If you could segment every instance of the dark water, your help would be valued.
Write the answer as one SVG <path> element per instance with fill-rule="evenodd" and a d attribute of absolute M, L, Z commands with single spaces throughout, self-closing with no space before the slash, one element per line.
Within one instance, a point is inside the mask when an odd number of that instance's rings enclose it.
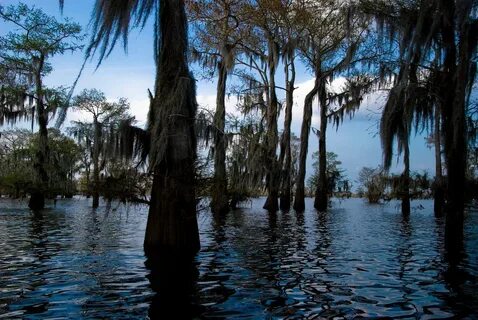
<path fill-rule="evenodd" d="M 470 209 L 465 222 L 466 234 L 463 252 L 454 252 L 452 259 L 444 250 L 444 220 L 433 217 L 431 201 L 412 202 L 414 209 L 409 219 L 403 219 L 395 203 L 370 206 L 357 198 L 335 203 L 328 214 L 319 214 L 315 211 L 269 214 L 261 209 L 262 200 L 253 201 L 252 207 L 230 213 L 225 219 L 213 220 L 208 213 L 199 214 L 202 248 L 192 269 L 196 276 L 184 277 L 191 284 L 192 306 L 186 298 L 178 314 L 187 309 L 199 318 L 230 319 L 299 319 L 381 317 L 400 318 L 478 318 L 478 212 Z M 24 209 L 25 204 L 3 200 L 0 204 L 0 318 L 24 318 L 28 319 L 51 318 L 172 318 L 162 314 L 163 300 L 171 295 L 155 283 L 162 280 L 144 257 L 142 246 L 147 210 L 143 207 L 119 207 L 108 210 L 104 206 L 93 212 L 85 200 L 66 200 L 38 215 Z"/>

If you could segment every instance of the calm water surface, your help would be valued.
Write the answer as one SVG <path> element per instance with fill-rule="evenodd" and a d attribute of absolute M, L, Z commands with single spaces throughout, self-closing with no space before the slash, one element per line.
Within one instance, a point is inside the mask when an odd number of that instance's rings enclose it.
<path fill-rule="evenodd" d="M 410 219 L 402 218 L 396 202 L 385 205 L 369 205 L 359 199 L 336 201 L 329 213 L 317 213 L 314 209 L 298 215 L 294 212 L 269 214 L 261 209 L 263 199 L 259 199 L 221 219 L 214 219 L 205 211 L 198 216 L 202 248 L 192 269 L 191 286 L 192 298 L 182 305 L 198 318 L 229 319 L 283 319 L 358 318 L 478 318 L 478 211 L 470 209 L 465 222 L 466 235 L 463 251 L 448 255 L 444 249 L 444 221 L 433 216 L 432 201 L 413 201 Z M 3 200 L 0 204 L 0 318 L 42 319 L 47 318 L 170 318 L 161 313 L 163 297 L 170 296 L 155 283 L 162 281 L 144 255 L 142 245 L 147 213 L 146 207 L 101 207 L 94 212 L 86 200 L 63 200 L 41 214 L 35 214 L 25 209 L 26 203 Z M 313 207 L 310 200 L 306 207 Z"/>

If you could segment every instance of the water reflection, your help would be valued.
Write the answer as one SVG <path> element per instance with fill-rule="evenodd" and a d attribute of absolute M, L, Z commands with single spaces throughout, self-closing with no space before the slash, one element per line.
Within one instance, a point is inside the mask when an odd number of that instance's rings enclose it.
<path fill-rule="evenodd" d="M 451 244 L 446 242 L 446 234 L 442 231 L 445 242 L 443 254 L 445 264 L 442 275 L 449 293 L 442 297 L 446 300 L 450 311 L 459 310 L 454 314 L 458 318 L 464 318 L 477 316 L 478 312 L 478 307 L 476 294 L 477 272 L 476 268 L 478 260 L 476 256 L 470 256 L 467 252 L 465 245 L 466 240 L 472 240 L 467 243 L 476 243 L 477 232 L 476 223 L 465 221 L 466 228 L 465 233 L 468 239 L 461 238 Z M 466 220 L 472 220 L 473 218 L 470 214 Z"/>
<path fill-rule="evenodd" d="M 149 319 L 191 319 L 201 314 L 201 306 L 198 304 L 196 283 L 198 278 L 198 274 L 197 263 L 188 256 L 183 256 L 177 253 L 165 252 L 156 255 L 150 254 L 145 263 L 146 266 L 150 272 L 147 277 L 155 294 L 152 298 L 148 312 Z"/>
<path fill-rule="evenodd" d="M 24 309 L 26 314 L 33 314 L 45 312 L 48 308 L 49 303 L 47 299 L 38 294 L 38 289 L 47 284 L 47 280 L 44 275 L 50 271 L 49 263 L 48 262 L 57 250 L 47 250 L 50 246 L 45 228 L 45 218 L 43 212 L 32 212 L 30 216 L 31 220 L 30 236 L 31 242 L 31 248 L 34 258 L 30 265 L 31 268 L 35 268 L 36 272 L 32 276 L 31 281 L 27 289 L 30 297 L 29 302 Z M 51 222 L 55 222 L 54 218 Z"/>
<path fill-rule="evenodd" d="M 0 318 L 124 318 L 177 319 L 200 318 L 208 319 L 277 318 L 299 319 L 312 318 L 354 317 L 450 318 L 477 317 L 478 233 L 478 212 L 470 211 L 465 222 L 466 236 L 459 251 L 445 250 L 444 219 L 433 215 L 432 201 L 420 201 L 409 216 L 403 216 L 394 204 L 371 206 L 358 199 L 351 199 L 338 203 L 328 212 L 318 213 L 314 210 L 297 213 L 293 211 L 270 214 L 261 209 L 262 199 L 253 202 L 252 208 L 237 210 L 224 216 L 214 216 L 206 212 L 199 216 L 202 248 L 195 260 L 167 254 L 145 257 L 142 248 L 147 211 L 145 207 L 133 207 L 129 210 L 123 206 L 91 210 L 86 200 L 60 200 L 56 207 L 36 214 L 22 208 L 20 204 L 1 202 L 0 215 Z"/>

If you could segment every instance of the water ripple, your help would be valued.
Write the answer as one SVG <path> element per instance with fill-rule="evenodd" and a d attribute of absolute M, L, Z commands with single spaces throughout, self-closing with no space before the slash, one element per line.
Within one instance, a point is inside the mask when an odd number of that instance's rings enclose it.
<path fill-rule="evenodd" d="M 270 214 L 261 209 L 262 199 L 252 201 L 252 207 L 235 211 L 222 218 L 213 218 L 207 211 L 199 216 L 202 248 L 193 267 L 191 299 L 186 298 L 184 304 L 191 305 L 188 316 L 206 319 L 288 319 L 357 318 L 478 318 L 478 212 L 472 209 L 467 215 L 465 249 L 458 262 L 450 263 L 444 251 L 444 220 L 433 216 L 432 201 L 417 201 L 414 207 L 424 206 L 424 210 L 414 210 L 409 218 L 402 217 L 395 203 L 384 205 L 369 205 L 358 198 L 337 202 L 328 213 L 318 213 L 312 210 L 304 213 L 286 212 Z M 156 318 L 162 315 L 161 311 L 170 292 L 161 292 L 157 271 L 146 263 L 142 248 L 147 212 L 145 207 L 120 207 L 109 210 L 104 206 L 96 210 L 90 210 L 88 200 L 60 200 L 56 206 L 37 215 L 24 209 L 25 203 L 2 200 L 0 209 L 0 319 L 21 318 L 29 319 L 58 318 Z M 176 309 L 177 315 L 182 314 L 183 309 Z"/>

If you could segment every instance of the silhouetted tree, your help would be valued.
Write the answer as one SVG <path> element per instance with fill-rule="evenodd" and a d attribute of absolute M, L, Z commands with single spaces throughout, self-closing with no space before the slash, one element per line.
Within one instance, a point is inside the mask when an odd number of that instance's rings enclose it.
<path fill-rule="evenodd" d="M 174 251 L 194 255 L 200 247 L 196 213 L 195 179 L 196 139 L 194 125 L 196 111 L 195 82 L 189 70 L 187 56 L 188 47 L 187 22 L 184 0 L 133 0 L 119 1 L 97 0 L 93 20 L 94 35 L 90 52 L 100 49 L 100 62 L 114 45 L 120 36 L 127 39 L 131 24 L 142 25 L 151 14 L 155 17 L 155 31 L 153 40 L 155 45 L 156 75 L 154 95 L 150 95 L 151 101 L 147 133 L 135 131 L 141 139 L 149 157 L 149 167 L 154 176 L 151 195 L 151 202 L 146 230 L 144 246 L 147 253 L 158 251 Z"/>
<path fill-rule="evenodd" d="M 433 83 L 433 92 L 437 98 L 437 104 L 441 112 L 441 120 L 443 124 L 444 147 L 447 172 L 446 213 L 446 243 L 453 245 L 461 242 L 463 238 L 465 172 L 467 151 L 466 122 L 465 113 L 476 72 L 475 56 L 478 39 L 476 16 L 477 1 L 442 0 L 399 2 L 370 1 L 362 0 L 362 4 L 377 17 L 377 21 L 392 41 L 398 38 L 400 42 L 400 54 L 403 60 L 400 69 L 400 73 L 388 103 L 399 108 L 404 99 L 396 99 L 404 96 L 414 88 L 410 84 L 420 65 L 428 68 L 431 60 L 437 69 L 436 79 Z"/>

